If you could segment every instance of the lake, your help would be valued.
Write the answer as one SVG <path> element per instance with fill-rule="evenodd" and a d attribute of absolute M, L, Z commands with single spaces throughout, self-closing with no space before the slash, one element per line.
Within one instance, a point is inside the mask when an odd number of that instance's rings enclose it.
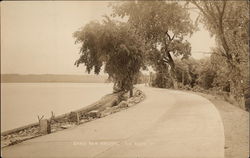
<path fill-rule="evenodd" d="M 52 110 L 56 116 L 62 114 L 81 108 L 90 104 L 96 101 L 105 95 L 112 92 L 113 83 L 1 83 L 1 121 L 2 131 L 4 131 L 25 125 L 31 123 L 38 122 L 38 115 L 40 116 L 44 115 L 44 118 L 50 118 Z"/>

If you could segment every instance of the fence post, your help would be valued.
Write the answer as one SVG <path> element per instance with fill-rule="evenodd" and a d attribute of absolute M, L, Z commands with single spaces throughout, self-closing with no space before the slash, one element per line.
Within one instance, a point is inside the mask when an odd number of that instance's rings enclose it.
<path fill-rule="evenodd" d="M 47 134 L 51 133 L 51 126 L 50 122 L 46 119 L 41 119 L 40 121 L 39 119 L 40 133 L 43 134 Z"/>

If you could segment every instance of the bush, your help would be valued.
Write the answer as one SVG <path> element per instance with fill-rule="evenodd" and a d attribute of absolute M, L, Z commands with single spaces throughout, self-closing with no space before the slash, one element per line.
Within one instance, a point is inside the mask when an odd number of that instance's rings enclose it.
<path fill-rule="evenodd" d="M 173 87 L 173 83 L 171 79 L 168 75 L 159 73 L 156 73 L 156 76 L 152 83 L 153 88 L 154 87 L 163 88 L 171 88 Z"/>

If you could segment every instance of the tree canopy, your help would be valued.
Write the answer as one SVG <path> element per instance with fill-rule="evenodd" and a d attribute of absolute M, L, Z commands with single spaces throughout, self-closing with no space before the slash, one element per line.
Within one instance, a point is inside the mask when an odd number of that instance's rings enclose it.
<path fill-rule="evenodd" d="M 221 1 L 200 1 L 190 0 L 191 3 L 197 7 L 200 11 L 200 17 L 199 21 L 203 23 L 210 32 L 210 33 L 216 37 L 217 44 L 217 48 L 215 48 L 213 53 L 211 57 L 214 62 L 213 63 L 217 65 L 218 70 L 224 70 L 222 74 L 226 74 L 227 80 L 230 80 L 230 92 L 231 92 L 237 95 L 242 95 L 247 86 L 249 82 L 248 56 L 249 48 L 248 44 L 249 24 L 249 16 L 248 1 L 229 1 L 225 0 Z M 216 58 L 220 58 L 220 61 L 216 60 Z M 220 63 L 226 63 L 223 65 Z M 222 68 L 226 66 L 228 68 Z"/>
<path fill-rule="evenodd" d="M 124 17 L 128 18 L 128 23 L 135 29 L 137 34 L 143 38 L 150 45 L 150 49 L 147 52 L 147 59 L 148 63 L 154 67 L 157 72 L 162 72 L 166 69 L 170 69 L 172 73 L 170 75 L 174 80 L 175 76 L 175 65 L 173 60 L 172 55 L 177 56 L 181 56 L 184 58 L 190 57 L 191 48 L 190 43 L 183 38 L 186 36 L 191 35 L 195 30 L 195 28 L 187 10 L 183 6 L 176 2 L 156 1 L 127 1 L 129 2 L 124 2 L 113 5 L 113 16 L 118 16 L 124 18 Z"/>
<path fill-rule="evenodd" d="M 111 20 L 107 16 L 102 23 L 94 21 L 89 23 L 85 27 L 78 31 L 73 34 L 76 39 L 76 43 L 81 43 L 80 57 L 75 63 L 78 67 L 80 64 L 84 64 L 88 73 L 92 70 L 98 75 L 102 67 L 104 64 L 104 70 L 115 82 L 115 86 L 119 92 L 121 90 L 126 91 L 131 90 L 133 86 L 133 83 L 140 70 L 144 64 L 143 56 L 144 48 L 144 42 L 134 31 L 128 24 Z"/>
<path fill-rule="evenodd" d="M 165 88 L 183 86 L 187 86 L 192 88 L 215 89 L 228 92 L 240 98 L 248 87 L 249 79 L 248 54 L 249 50 L 248 41 L 249 28 L 248 5 L 247 1 L 229 1 L 225 0 L 217 1 L 209 1 L 187 0 L 187 4 L 181 3 L 174 1 L 129 1 L 113 3 L 111 6 L 113 10 L 111 16 L 107 16 L 103 22 L 92 21 L 80 30 L 75 32 L 76 43 L 81 43 L 80 56 L 75 65 L 85 64 L 87 72 L 93 71 L 98 75 L 103 66 L 105 71 L 113 80 L 118 90 L 126 91 L 132 89 L 134 83 L 141 77 L 140 69 L 151 65 L 156 72 L 153 81 L 153 86 Z M 186 39 L 196 31 L 198 22 L 203 23 L 205 27 L 216 40 L 216 47 L 212 49 L 212 54 L 208 59 L 196 60 L 189 58 L 191 54 L 191 45 Z M 188 9 L 199 9 L 199 16 L 195 22 L 191 21 Z M 121 22 L 112 20 L 109 18 L 118 18 Z M 194 8 L 190 8 L 190 2 Z"/>

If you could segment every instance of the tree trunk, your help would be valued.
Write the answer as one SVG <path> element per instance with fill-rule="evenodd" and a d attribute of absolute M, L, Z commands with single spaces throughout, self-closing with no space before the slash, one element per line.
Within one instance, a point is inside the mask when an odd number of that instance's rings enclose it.
<path fill-rule="evenodd" d="M 130 98 L 131 97 L 133 97 L 133 89 L 132 87 L 129 91 Z"/>
<path fill-rule="evenodd" d="M 173 58 L 171 56 L 170 52 L 168 51 L 167 50 L 166 54 L 169 60 L 169 63 L 168 63 L 170 66 L 170 70 L 171 72 L 170 73 L 171 79 L 173 83 L 173 88 L 175 89 L 179 88 L 177 86 L 177 82 L 175 68 L 175 64 Z"/>
<path fill-rule="evenodd" d="M 182 71 L 182 83 L 184 86 L 184 71 Z"/>

